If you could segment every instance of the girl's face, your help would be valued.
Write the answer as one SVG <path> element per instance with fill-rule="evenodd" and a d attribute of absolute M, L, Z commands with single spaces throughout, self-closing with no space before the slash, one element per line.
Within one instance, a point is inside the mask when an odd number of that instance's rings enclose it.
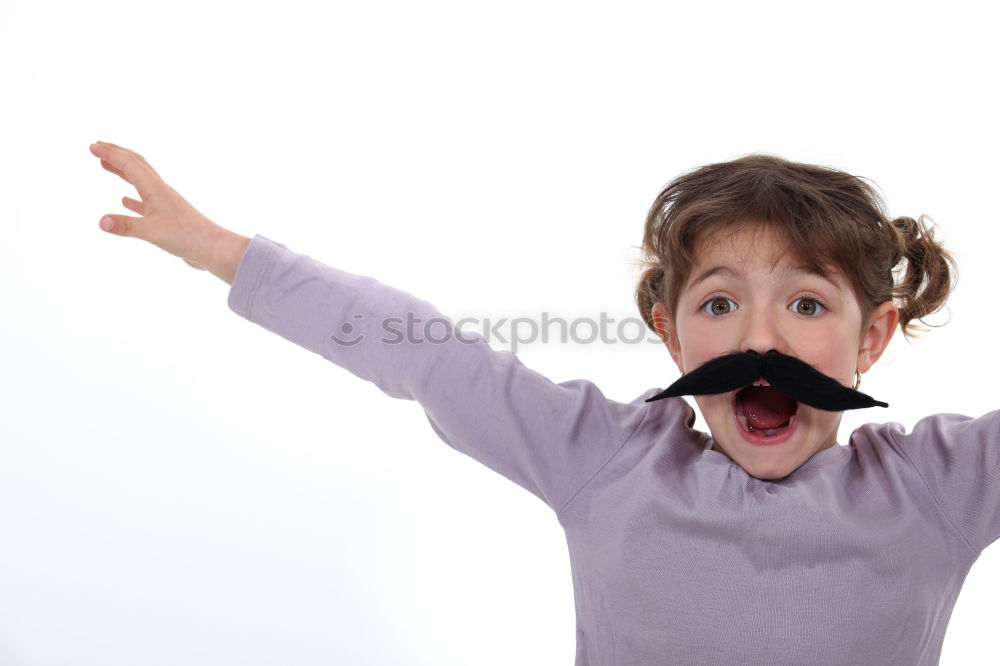
<path fill-rule="evenodd" d="M 682 374 L 724 353 L 753 350 L 762 354 L 772 349 L 799 358 L 849 387 L 854 385 L 855 371 L 866 372 L 889 343 L 898 322 L 898 308 L 891 302 L 882 303 L 863 327 L 860 306 L 847 280 L 838 272 L 832 272 L 829 279 L 797 269 L 795 256 L 780 255 L 781 247 L 772 230 L 765 228 L 723 232 L 702 240 L 696 247 L 694 268 L 681 291 L 673 320 L 661 303 L 653 307 L 654 324 Z M 732 393 L 694 396 L 715 441 L 714 449 L 724 453 L 752 476 L 765 480 L 786 477 L 818 451 L 835 445 L 842 412 L 829 412 L 798 403 L 798 426 L 788 441 L 767 447 L 750 444 L 739 432 L 740 425 L 734 419 Z"/>

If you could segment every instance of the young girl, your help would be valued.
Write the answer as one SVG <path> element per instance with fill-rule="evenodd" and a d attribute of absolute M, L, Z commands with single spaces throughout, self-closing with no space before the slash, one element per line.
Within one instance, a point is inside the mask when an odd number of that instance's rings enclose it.
<path fill-rule="evenodd" d="M 169 187 L 139 154 L 111 143 L 90 146 L 104 167 L 136 186 L 142 201 L 125 197 L 123 205 L 140 216 L 108 215 L 100 223 L 110 233 L 146 240 L 231 284 L 227 303 L 234 312 L 372 382 L 390 396 L 418 401 L 439 438 L 533 493 L 553 509 L 566 534 L 571 559 L 577 618 L 577 665 L 937 665 L 948 620 L 967 572 L 984 548 L 1000 536 L 1000 413 L 977 418 L 945 413 L 924 417 L 908 434 L 896 423 L 863 425 L 838 446 L 837 432 L 842 414 L 796 402 L 768 387 L 695 396 L 711 435 L 692 429 L 696 414 L 679 396 L 648 401 L 662 391 L 653 387 L 626 403 L 609 399 L 589 380 L 553 382 L 477 336 L 460 330 L 428 302 L 371 278 L 331 267 L 263 236 L 246 238 L 212 223 Z M 941 309 L 954 284 L 955 262 L 922 223 L 906 217 L 889 220 L 878 196 L 860 179 L 832 169 L 755 155 L 694 170 L 672 181 L 656 199 L 647 220 L 643 245 L 649 264 L 635 293 L 643 319 L 661 338 L 682 374 L 728 352 L 779 352 L 801 360 L 853 388 L 878 359 L 899 325 L 908 336 L 912 321 Z M 428 339 L 398 333 L 409 316 L 439 323 Z M 893 270 L 905 259 L 905 272 L 897 285 Z"/>

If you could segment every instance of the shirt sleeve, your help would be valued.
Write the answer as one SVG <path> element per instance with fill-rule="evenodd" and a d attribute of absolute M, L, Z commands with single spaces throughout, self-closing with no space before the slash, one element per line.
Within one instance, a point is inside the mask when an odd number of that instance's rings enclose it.
<path fill-rule="evenodd" d="M 562 507 L 604 466 L 635 432 L 649 408 L 641 396 L 628 403 L 607 399 L 593 382 L 577 379 L 556 383 L 526 366 L 511 352 L 493 350 L 481 336 L 461 329 L 426 301 L 370 277 L 334 268 L 258 234 L 252 238 L 238 266 L 228 296 L 228 307 L 237 314 L 367 380 L 392 397 L 419 402 L 434 432 L 448 445 L 469 456 L 533 493 L 559 514 Z"/>
<path fill-rule="evenodd" d="M 916 469 L 948 520 L 972 548 L 980 552 L 1000 537 L 1000 409 L 976 418 L 952 413 L 933 414 L 918 421 L 909 434 L 903 433 L 901 426 L 893 430 L 891 437 L 903 455 Z"/>

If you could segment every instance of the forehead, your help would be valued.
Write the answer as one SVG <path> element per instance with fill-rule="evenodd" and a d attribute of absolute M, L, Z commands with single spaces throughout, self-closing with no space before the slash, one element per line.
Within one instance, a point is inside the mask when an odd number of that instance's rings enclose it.
<path fill-rule="evenodd" d="M 723 228 L 705 234 L 695 241 L 693 251 L 696 262 L 700 264 L 720 260 L 742 263 L 755 260 L 761 260 L 779 264 L 783 261 L 795 261 L 790 245 L 772 227 L 749 227 Z"/>
<path fill-rule="evenodd" d="M 809 265 L 778 232 L 771 228 L 758 226 L 727 229 L 722 229 L 698 239 L 693 248 L 694 263 L 688 281 L 688 286 L 693 287 L 715 275 L 721 275 L 733 277 L 744 275 L 751 270 L 763 270 L 777 274 L 787 274 L 798 273 L 816 276 L 828 282 L 837 289 L 842 289 L 842 274 L 835 266 L 826 263 L 817 268 Z"/>

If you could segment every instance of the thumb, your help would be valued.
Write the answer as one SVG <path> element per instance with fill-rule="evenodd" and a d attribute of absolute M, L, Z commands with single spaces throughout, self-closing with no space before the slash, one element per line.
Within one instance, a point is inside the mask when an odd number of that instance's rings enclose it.
<path fill-rule="evenodd" d="M 141 237 L 141 218 L 130 216 L 109 214 L 101 218 L 100 227 L 105 231 L 115 235 L 131 237 Z"/>

